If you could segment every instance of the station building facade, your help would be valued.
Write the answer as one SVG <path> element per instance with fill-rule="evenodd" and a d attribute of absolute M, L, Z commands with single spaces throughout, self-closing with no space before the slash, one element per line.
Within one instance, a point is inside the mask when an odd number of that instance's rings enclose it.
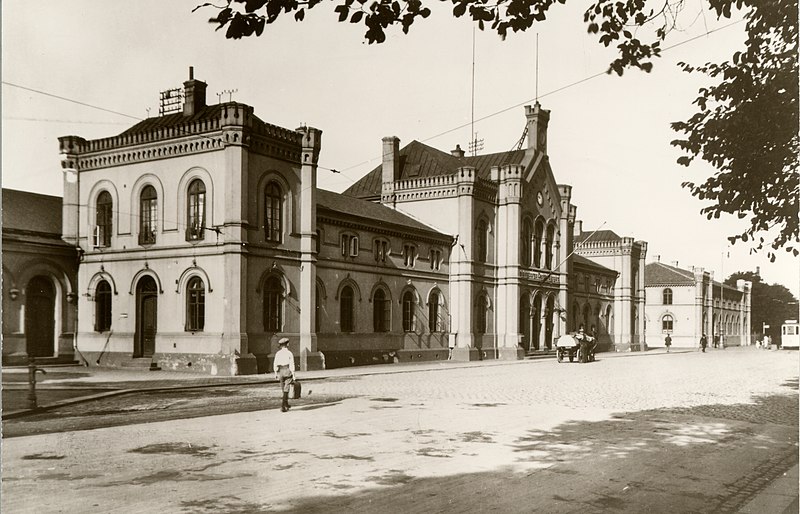
<path fill-rule="evenodd" d="M 624 331 L 609 328 L 617 309 L 630 307 L 615 297 L 626 272 L 572 253 L 576 208 L 571 202 L 571 186 L 556 184 L 547 153 L 548 112 L 538 105 L 526 107 L 527 144 L 511 152 L 466 157 L 459 147 L 448 154 L 415 141 L 402 148 L 396 136 L 382 140 L 383 163 L 342 194 L 319 189 L 316 182 L 322 132 L 309 126 L 290 130 L 261 121 L 250 106 L 234 102 L 206 105 L 206 84 L 189 76 L 182 111 L 144 120 L 117 136 L 91 141 L 74 135 L 60 138 L 64 189 L 62 231 L 64 241 L 80 252 L 75 302 L 78 310 L 77 346 L 88 364 L 153 366 L 226 375 L 268 371 L 279 338 L 287 337 L 302 369 L 438 359 L 518 359 L 529 351 L 548 350 L 558 336 L 594 321 L 600 336 L 615 348 Z M 590 291 L 571 286 L 573 270 L 593 284 L 600 278 L 601 287 Z M 569 313 L 578 304 L 580 315 Z"/>
<path fill-rule="evenodd" d="M 751 282 L 739 279 L 735 288 L 715 281 L 713 273 L 698 267 L 687 269 L 680 268 L 677 262 L 667 264 L 660 261 L 660 257 L 656 255 L 656 260 L 647 264 L 645 268 L 645 287 L 647 295 L 646 316 L 648 324 L 647 341 L 648 347 L 663 347 L 666 335 L 670 335 L 674 347 L 698 348 L 700 339 L 705 333 L 710 347 L 716 340 L 726 346 L 738 346 L 748 344 L 751 331 Z"/>

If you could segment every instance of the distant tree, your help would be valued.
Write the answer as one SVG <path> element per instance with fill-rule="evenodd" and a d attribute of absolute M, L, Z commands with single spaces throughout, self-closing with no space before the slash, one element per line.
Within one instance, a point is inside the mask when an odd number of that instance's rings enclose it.
<path fill-rule="evenodd" d="M 792 293 L 785 287 L 779 284 L 765 284 L 757 273 L 747 271 L 733 273 L 723 283 L 736 288 L 736 281 L 740 279 L 752 282 L 751 295 L 751 327 L 753 332 L 760 333 L 764 324 L 769 325 L 767 332 L 776 342 L 780 336 L 781 326 L 787 319 L 798 319 L 798 302 Z"/>
<path fill-rule="evenodd" d="M 769 246 L 768 255 L 772 261 L 781 248 L 798 255 L 798 146 L 798 6 L 796 0 L 706 0 L 708 8 L 720 18 L 731 18 L 733 8 L 740 9 L 746 16 L 747 48 L 733 54 L 730 61 L 695 66 L 681 62 L 684 71 L 704 73 L 713 79 L 714 84 L 700 89 L 696 101 L 699 111 L 686 121 L 674 122 L 671 127 L 683 137 L 671 143 L 687 152 L 677 162 L 687 167 L 697 156 L 718 170 L 701 184 L 689 180 L 683 184 L 695 197 L 712 202 L 700 211 L 710 219 L 727 212 L 749 220 L 749 226 L 740 233 L 728 237 L 732 243 L 739 241 L 751 244 L 755 252 Z M 684 13 L 685 0 L 593 0 L 582 16 L 587 29 L 604 46 L 616 45 L 618 55 L 609 65 L 608 72 L 622 75 L 625 69 L 636 68 L 650 72 L 654 58 L 660 56 L 662 43 Z M 323 0 L 225 0 L 221 6 L 205 3 L 196 8 L 216 9 L 216 15 L 209 20 L 233 39 L 262 34 L 266 26 L 292 13 L 295 21 L 303 21 L 306 11 L 320 4 Z M 384 42 L 387 28 L 400 26 L 405 34 L 418 19 L 430 17 L 431 11 L 421 0 L 331 0 L 339 21 L 366 27 L 365 38 L 370 44 Z M 567 0 L 439 0 L 453 5 L 452 15 L 457 18 L 468 16 L 483 30 L 488 27 L 504 38 L 511 32 L 524 31 L 545 20 L 550 8 Z"/>

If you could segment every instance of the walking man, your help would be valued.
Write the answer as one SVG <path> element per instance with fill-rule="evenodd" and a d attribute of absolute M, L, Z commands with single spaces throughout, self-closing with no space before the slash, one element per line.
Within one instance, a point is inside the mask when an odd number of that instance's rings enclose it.
<path fill-rule="evenodd" d="M 282 402 L 281 411 L 285 412 L 289 410 L 290 406 L 288 402 L 288 398 L 291 385 L 295 378 L 295 368 L 294 357 L 292 353 L 288 348 L 289 339 L 284 337 L 278 341 L 280 349 L 275 355 L 273 363 L 276 379 L 279 379 L 282 392 Z"/>
<path fill-rule="evenodd" d="M 701 351 L 704 352 L 705 352 L 707 345 L 708 344 L 706 335 L 703 332 L 701 339 L 700 338 L 700 343 Z"/>
<path fill-rule="evenodd" d="M 671 352 L 670 351 L 671 344 L 672 340 L 669 334 L 667 334 L 667 335 L 665 338 L 665 345 L 667 353 Z"/>

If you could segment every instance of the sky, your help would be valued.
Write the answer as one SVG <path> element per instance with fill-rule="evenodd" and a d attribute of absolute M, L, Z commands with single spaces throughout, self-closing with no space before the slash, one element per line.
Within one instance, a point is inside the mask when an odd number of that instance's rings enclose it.
<path fill-rule="evenodd" d="M 587 33 L 582 16 L 585 1 L 553 6 L 545 22 L 502 40 L 492 32 L 475 31 L 469 20 L 452 18 L 450 3 L 428 1 L 432 15 L 412 25 L 409 35 L 389 28 L 386 43 L 369 45 L 363 38 L 364 26 L 337 22 L 333 2 L 322 2 L 299 24 L 290 16 L 267 28 L 261 37 L 229 41 L 207 21 L 215 12 L 210 7 L 191 13 L 200 0 L 105 2 L 84 0 L 31 2 L 2 1 L 2 187 L 55 195 L 63 194 L 57 137 L 74 134 L 89 139 L 114 136 L 146 116 L 157 116 L 159 91 L 182 86 L 192 65 L 195 77 L 208 83 L 208 103 L 231 99 L 251 105 L 262 120 L 291 129 L 307 124 L 323 130 L 318 186 L 341 192 L 380 163 L 383 136 L 398 136 L 403 147 L 414 139 L 444 151 L 467 146 L 474 131 L 483 142 L 482 154 L 513 150 L 525 127 L 524 105 L 538 101 L 552 113 L 548 133 L 548 151 L 556 182 L 573 185 L 573 202 L 585 230 L 604 229 L 648 242 L 648 257 L 689 269 L 694 265 L 714 272 L 716 281 L 736 271 L 760 271 L 763 282 L 782 284 L 800 297 L 800 261 L 781 251 L 775 263 L 741 243 L 730 246 L 726 238 L 747 228 L 735 216 L 709 221 L 699 211 L 706 205 L 680 186 L 686 180 L 701 182 L 715 171 L 697 159 L 689 168 L 675 164 L 681 153 L 669 144 L 678 137 L 669 123 L 686 119 L 694 113 L 692 102 L 708 78 L 680 72 L 677 62 L 696 64 L 725 60 L 744 45 L 744 24 L 719 19 L 699 0 L 689 0 L 651 74 L 629 69 L 622 77 L 602 74 L 616 54 Z"/>

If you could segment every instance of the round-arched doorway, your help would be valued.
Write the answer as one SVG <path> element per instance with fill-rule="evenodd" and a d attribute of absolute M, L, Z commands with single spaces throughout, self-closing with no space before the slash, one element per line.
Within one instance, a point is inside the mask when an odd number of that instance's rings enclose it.
<path fill-rule="evenodd" d="M 26 288 L 25 318 L 26 350 L 29 357 L 52 357 L 56 353 L 54 344 L 55 338 L 55 289 L 51 280 L 44 276 L 36 276 L 31 279 Z"/>
<path fill-rule="evenodd" d="M 158 289 L 155 280 L 149 276 L 144 276 L 138 282 L 136 288 L 136 333 L 135 337 L 133 357 L 151 357 L 155 351 L 155 340 L 157 329 L 157 301 Z"/>

